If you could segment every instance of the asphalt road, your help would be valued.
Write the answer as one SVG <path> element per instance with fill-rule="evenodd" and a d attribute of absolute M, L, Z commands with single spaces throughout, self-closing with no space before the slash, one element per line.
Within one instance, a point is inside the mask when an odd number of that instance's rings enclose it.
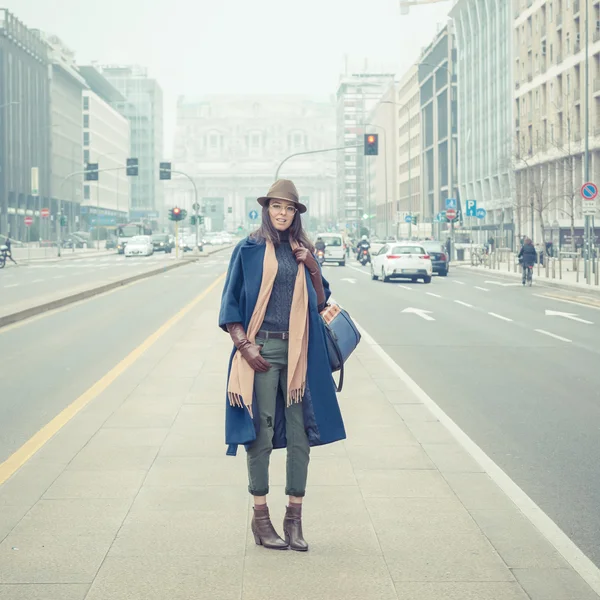
<path fill-rule="evenodd" d="M 0 464 L 35 433 L 103 376 L 164 323 L 205 289 L 226 270 L 229 253 L 224 252 L 164 274 L 160 274 L 105 294 L 0 330 L 0 344 L 3 350 L 0 365 L 1 394 L 0 400 Z M 156 260 L 165 260 L 161 255 Z"/>
<path fill-rule="evenodd" d="M 369 269 L 354 263 L 344 268 L 325 267 L 325 275 L 330 281 L 334 296 L 377 342 L 490 457 L 569 535 L 574 542 L 600 567 L 600 387 L 600 310 L 551 298 L 559 292 L 567 300 L 572 294 L 540 287 L 525 288 L 487 273 L 482 275 L 455 268 L 447 278 L 435 277 L 431 284 L 404 282 L 383 283 L 371 280 Z"/>

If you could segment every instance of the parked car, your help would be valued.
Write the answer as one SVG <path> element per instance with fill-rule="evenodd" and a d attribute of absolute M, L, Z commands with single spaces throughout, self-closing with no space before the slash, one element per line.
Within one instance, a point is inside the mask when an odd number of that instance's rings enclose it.
<path fill-rule="evenodd" d="M 152 234 L 152 240 L 154 251 L 163 251 L 166 253 L 171 253 L 174 246 L 171 240 L 171 236 L 168 234 Z"/>
<path fill-rule="evenodd" d="M 135 236 L 128 240 L 124 251 L 125 257 L 136 256 L 149 256 L 153 254 L 154 250 L 151 236 L 145 235 L 140 236 Z"/>
<path fill-rule="evenodd" d="M 421 278 L 426 285 L 431 282 L 433 269 L 431 258 L 420 243 L 406 242 L 385 244 L 372 259 L 371 268 L 371 275 L 373 280 L 379 279 L 385 283 L 393 278 L 402 278 L 409 279 L 415 282 Z"/>
<path fill-rule="evenodd" d="M 445 246 L 440 241 L 422 241 L 421 244 L 428 254 L 430 255 L 432 264 L 433 272 L 438 274 L 441 276 L 447 276 L 449 272 L 450 257 L 447 255 Z"/>

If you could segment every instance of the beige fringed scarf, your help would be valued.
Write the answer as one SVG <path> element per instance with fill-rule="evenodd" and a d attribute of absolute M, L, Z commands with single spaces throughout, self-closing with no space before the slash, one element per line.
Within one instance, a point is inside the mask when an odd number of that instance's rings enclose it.
<path fill-rule="evenodd" d="M 301 402 L 304 394 L 306 382 L 309 329 L 308 324 L 308 296 L 304 264 L 299 264 L 294 289 L 290 316 L 288 360 L 287 407 L 293 402 Z M 264 259 L 262 280 L 257 302 L 248 327 L 247 336 L 250 342 L 255 343 L 256 336 L 263 322 L 278 269 L 278 264 L 273 243 L 267 240 Z M 252 417 L 252 405 L 254 382 L 254 372 L 239 351 L 234 355 L 228 385 L 228 395 L 231 406 L 247 407 Z M 297 242 L 290 240 L 292 251 L 299 247 Z"/>

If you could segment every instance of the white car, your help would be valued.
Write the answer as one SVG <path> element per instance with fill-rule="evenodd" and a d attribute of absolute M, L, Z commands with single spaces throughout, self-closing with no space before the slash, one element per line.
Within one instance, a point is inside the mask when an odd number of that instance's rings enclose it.
<path fill-rule="evenodd" d="M 325 254 L 324 258 L 326 263 L 336 263 L 340 266 L 345 266 L 346 254 L 343 235 L 336 233 L 321 233 L 316 236 L 315 241 L 320 237 L 325 244 Z"/>
<path fill-rule="evenodd" d="M 139 236 L 135 236 L 127 241 L 124 252 L 125 257 L 136 256 L 149 256 L 153 254 L 154 250 L 151 236 L 143 235 Z"/>
<path fill-rule="evenodd" d="M 393 278 L 407 278 L 415 282 L 421 278 L 426 285 L 431 282 L 433 269 L 430 256 L 418 242 L 394 242 L 384 244 L 376 255 L 372 257 L 371 274 L 373 280 L 379 279 L 386 282 Z"/>

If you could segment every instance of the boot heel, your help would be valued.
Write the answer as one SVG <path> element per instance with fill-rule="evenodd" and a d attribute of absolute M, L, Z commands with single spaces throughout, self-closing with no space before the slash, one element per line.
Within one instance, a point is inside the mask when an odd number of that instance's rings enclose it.
<path fill-rule="evenodd" d="M 254 536 L 255 541 L 256 545 L 262 546 L 262 542 L 260 538 L 257 534 L 253 534 Z"/>

